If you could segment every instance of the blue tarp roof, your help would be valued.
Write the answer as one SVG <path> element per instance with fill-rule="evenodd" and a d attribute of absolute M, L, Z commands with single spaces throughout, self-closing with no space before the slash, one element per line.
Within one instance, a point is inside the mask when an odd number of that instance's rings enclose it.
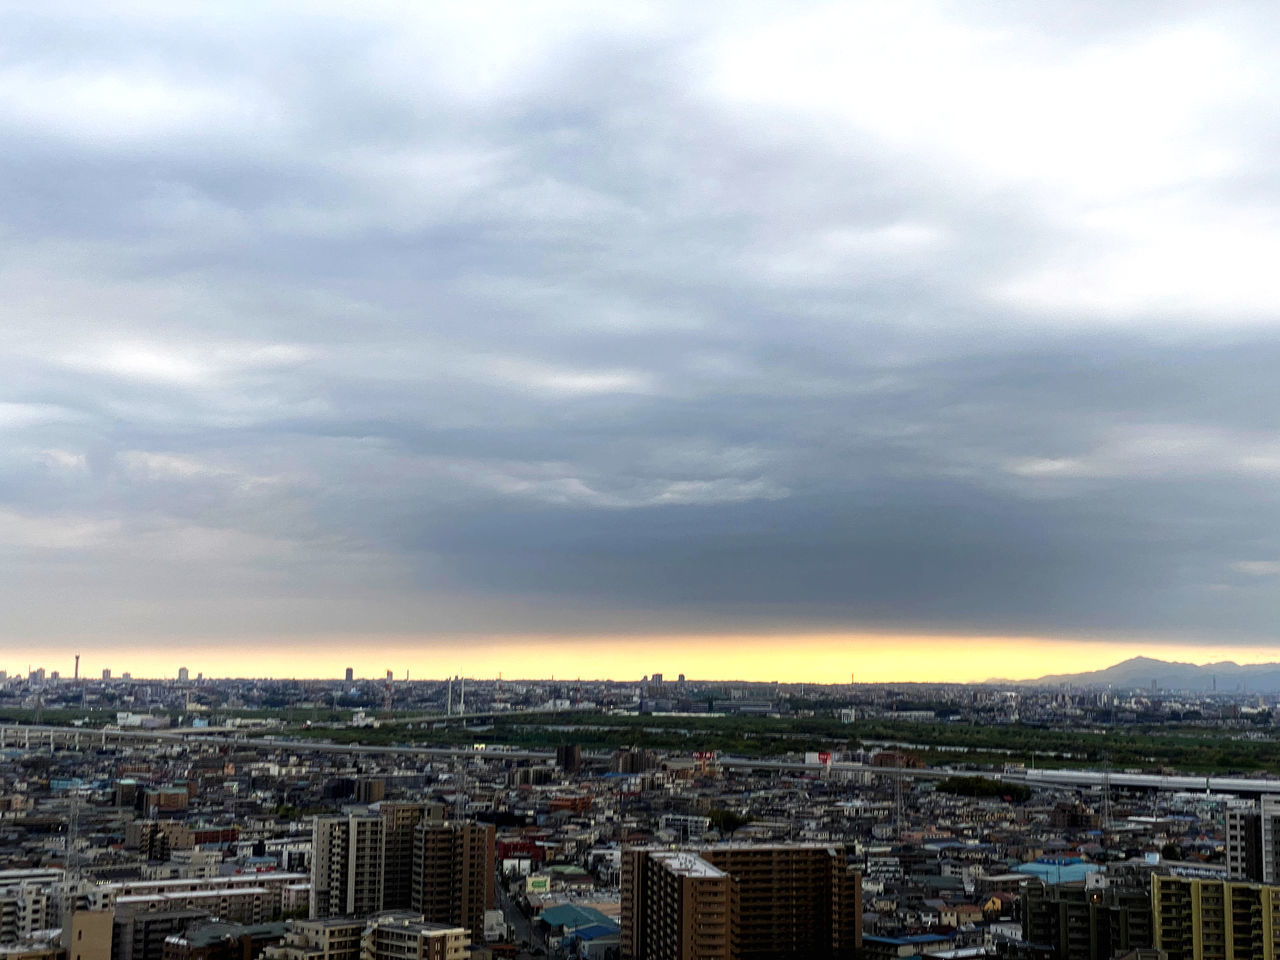
<path fill-rule="evenodd" d="M 568 929 L 583 928 L 595 925 L 613 925 L 609 918 L 598 910 L 588 907 L 582 907 L 575 904 L 562 904 L 546 909 L 540 914 L 539 919 L 552 927 L 564 927 Z"/>
<path fill-rule="evenodd" d="M 1013 872 L 1036 877 L 1049 884 L 1077 882 L 1083 880 L 1088 875 L 1101 869 L 1099 865 L 1091 863 L 1079 862 L 1062 865 L 1036 862 L 1020 864 L 1013 868 Z"/>
<path fill-rule="evenodd" d="M 612 924 L 595 924 L 574 929 L 572 933 L 568 939 L 576 939 L 584 941 L 590 941 L 605 937 L 617 935 L 620 931 L 619 926 Z"/>

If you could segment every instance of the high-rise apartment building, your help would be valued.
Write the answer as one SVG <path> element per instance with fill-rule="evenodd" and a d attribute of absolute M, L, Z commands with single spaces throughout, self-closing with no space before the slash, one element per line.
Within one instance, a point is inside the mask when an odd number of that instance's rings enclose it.
<path fill-rule="evenodd" d="M 1260 817 L 1261 867 L 1261 881 L 1270 884 L 1280 883 L 1280 796 L 1266 795 L 1261 798 L 1259 806 Z"/>
<path fill-rule="evenodd" d="M 1226 859 L 1229 879 L 1237 880 L 1241 879 L 1266 883 L 1280 883 L 1280 796 L 1263 796 L 1258 804 L 1228 808 L 1225 815 L 1226 835 Z"/>
<path fill-rule="evenodd" d="M 383 802 L 376 805 L 378 811 L 385 821 L 385 856 L 383 906 L 384 910 L 408 910 L 412 903 L 414 844 L 416 828 L 426 815 L 428 808 L 426 804 L 418 802 Z"/>
<path fill-rule="evenodd" d="M 427 922 L 458 926 L 467 929 L 475 941 L 483 940 L 484 911 L 495 906 L 495 831 L 492 825 L 466 822 L 424 820 L 415 827 L 413 855 L 412 909 L 422 914 Z"/>
<path fill-rule="evenodd" d="M 317 817 L 313 829 L 312 870 L 309 916 L 313 918 L 347 915 L 356 916 L 372 914 L 382 909 L 385 861 L 385 819 L 375 815 Z"/>
<path fill-rule="evenodd" d="M 1256 804 L 1241 808 L 1229 808 L 1225 813 L 1227 878 L 1233 880 L 1261 881 L 1263 877 L 1262 832 L 1262 819 Z"/>
<path fill-rule="evenodd" d="M 1152 877 L 1151 893 L 1154 929 L 1154 948 L 1165 951 L 1168 960 L 1211 960 L 1248 957 L 1252 960 L 1276 960 L 1280 955 L 1280 886 L 1156 875 Z"/>
<path fill-rule="evenodd" d="M 1026 882 L 1020 898 L 1023 923 L 1023 939 L 1029 944 L 1050 949 L 1055 960 L 1108 960 L 1127 951 L 1151 947 L 1152 940 L 1152 908 L 1147 880 L 1135 878 L 1131 883 L 1115 883 L 1099 889 L 1087 888 L 1084 882 L 1049 884 L 1034 879 Z"/>
<path fill-rule="evenodd" d="M 344 678 L 345 682 L 349 683 L 353 682 L 354 676 L 354 671 L 352 667 L 346 667 L 345 670 L 345 674 Z"/>
<path fill-rule="evenodd" d="M 634 847 L 623 852 L 621 940 L 622 957 L 638 960 L 837 960 L 854 957 L 861 944 L 861 878 L 847 867 L 844 848 L 837 845 L 795 844 L 726 844 L 673 850 Z"/>

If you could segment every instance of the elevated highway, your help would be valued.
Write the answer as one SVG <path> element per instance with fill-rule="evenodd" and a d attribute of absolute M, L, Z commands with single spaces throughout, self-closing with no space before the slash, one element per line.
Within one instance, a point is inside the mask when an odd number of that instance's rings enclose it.
<path fill-rule="evenodd" d="M 119 745 L 205 745 L 237 749 L 310 753 L 416 756 L 437 759 L 485 758 L 549 761 L 556 757 L 553 750 L 464 747 L 433 747 L 402 744 L 352 744 L 270 735 L 262 736 L 208 729 L 158 729 L 115 728 L 93 729 L 68 726 L 0 723 L 0 749 L 44 750 L 67 749 L 103 749 Z M 1254 797 L 1266 794 L 1280 794 L 1280 779 L 1208 775 L 1163 775 L 1084 769 L 1039 769 L 994 771 L 879 767 L 838 761 L 827 764 L 772 758 L 721 756 L 715 762 L 725 770 L 809 774 L 873 775 L 935 780 L 957 775 L 976 776 L 1048 789 L 1099 789 L 1105 786 L 1152 792 L 1179 792 Z M 608 753 L 584 753 L 585 760 L 607 760 Z"/>

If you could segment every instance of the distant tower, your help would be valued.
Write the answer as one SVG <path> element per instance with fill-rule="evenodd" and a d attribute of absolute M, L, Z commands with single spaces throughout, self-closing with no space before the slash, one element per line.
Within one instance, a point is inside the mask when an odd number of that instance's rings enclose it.
<path fill-rule="evenodd" d="M 345 670 L 345 682 L 349 683 L 353 682 L 354 678 L 354 672 L 352 667 L 347 667 Z"/>
<path fill-rule="evenodd" d="M 177 676 L 178 682 L 184 683 L 189 681 L 189 672 L 188 668 L 184 666 L 179 668 Z"/>
<path fill-rule="evenodd" d="M 76 653 L 75 656 L 75 661 L 73 679 L 78 681 L 79 671 L 80 654 Z"/>
<path fill-rule="evenodd" d="M 102 681 L 109 681 L 111 678 L 111 672 L 110 668 L 104 668 L 102 671 Z"/>

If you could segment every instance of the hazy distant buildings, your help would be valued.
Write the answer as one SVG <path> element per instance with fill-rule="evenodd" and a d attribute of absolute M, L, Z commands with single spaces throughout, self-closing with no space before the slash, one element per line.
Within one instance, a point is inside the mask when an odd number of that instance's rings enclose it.
<path fill-rule="evenodd" d="M 347 667 L 345 670 L 345 682 L 349 683 L 353 682 L 354 678 L 354 672 L 352 667 Z"/>
<path fill-rule="evenodd" d="M 312 919 L 346 915 L 362 916 L 382 910 L 384 882 L 386 821 L 375 815 L 317 817 L 313 827 L 311 888 L 309 914 Z"/>
<path fill-rule="evenodd" d="M 184 666 L 179 668 L 177 676 L 178 682 L 185 683 L 189 681 L 189 672 L 188 668 Z"/>
<path fill-rule="evenodd" d="M 556 764 L 567 773 L 576 773 L 582 768 L 582 754 L 580 745 L 575 744 L 557 745 L 556 754 Z"/>

